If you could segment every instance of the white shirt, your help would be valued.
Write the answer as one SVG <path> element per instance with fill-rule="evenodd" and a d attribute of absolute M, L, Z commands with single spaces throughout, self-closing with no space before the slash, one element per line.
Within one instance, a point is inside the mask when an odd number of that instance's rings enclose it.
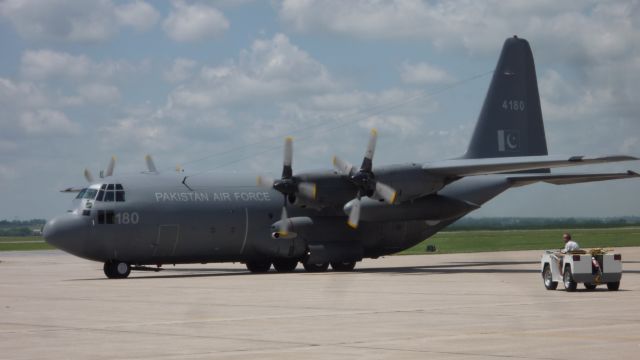
<path fill-rule="evenodd" d="M 579 249 L 579 246 L 576 241 L 570 240 L 568 241 L 567 241 L 563 250 L 561 251 L 564 253 L 565 253 L 577 250 Z"/>

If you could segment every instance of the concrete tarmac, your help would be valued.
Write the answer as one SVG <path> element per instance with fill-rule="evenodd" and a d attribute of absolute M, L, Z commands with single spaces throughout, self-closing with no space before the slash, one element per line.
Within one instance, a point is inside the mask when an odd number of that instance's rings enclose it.
<path fill-rule="evenodd" d="M 581 285 L 576 293 L 545 290 L 539 272 L 540 251 L 410 256 L 395 256 L 361 262 L 354 273 L 305 273 L 300 267 L 295 273 L 254 275 L 247 272 L 242 264 L 184 265 L 158 272 L 133 272 L 130 278 L 122 280 L 106 280 L 102 272 L 102 264 L 87 261 L 56 251 L 0 252 L 0 359 L 357 359 L 637 359 L 640 351 L 640 248 L 619 248 L 625 264 L 620 292 L 609 291 L 603 286 L 588 292 Z"/>

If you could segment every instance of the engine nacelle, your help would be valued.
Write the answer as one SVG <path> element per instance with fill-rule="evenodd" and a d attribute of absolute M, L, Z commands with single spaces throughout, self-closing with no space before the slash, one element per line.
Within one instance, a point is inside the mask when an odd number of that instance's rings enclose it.
<path fill-rule="evenodd" d="M 360 220 L 369 221 L 405 221 L 414 220 L 441 221 L 457 217 L 465 214 L 480 207 L 479 205 L 449 197 L 440 195 L 433 194 L 422 198 L 396 205 L 391 205 L 375 200 L 367 198 L 363 198 L 361 202 L 361 209 Z M 352 202 L 345 204 L 344 210 L 347 215 L 351 212 Z"/>
<path fill-rule="evenodd" d="M 271 225 L 272 234 L 272 238 L 275 239 L 281 238 L 284 239 L 292 239 L 297 237 L 297 233 L 306 227 L 313 225 L 313 220 L 308 217 L 293 217 L 285 220 L 287 222 L 287 226 L 288 232 L 285 234 L 280 233 L 279 230 L 281 227 L 282 220 L 277 221 Z"/>

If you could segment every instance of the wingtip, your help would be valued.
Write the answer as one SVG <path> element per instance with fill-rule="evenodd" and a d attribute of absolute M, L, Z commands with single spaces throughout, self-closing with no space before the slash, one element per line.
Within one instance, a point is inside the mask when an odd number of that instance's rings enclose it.
<path fill-rule="evenodd" d="M 395 191 L 394 191 L 390 199 L 390 204 L 394 204 L 396 200 L 397 196 L 397 192 Z"/>
<path fill-rule="evenodd" d="M 358 224 L 350 222 L 352 221 L 347 221 L 348 226 L 352 228 L 353 229 L 357 229 L 358 225 Z"/>
<path fill-rule="evenodd" d="M 371 130 L 371 134 L 375 136 L 377 136 L 378 132 L 376 128 L 372 128 Z"/>

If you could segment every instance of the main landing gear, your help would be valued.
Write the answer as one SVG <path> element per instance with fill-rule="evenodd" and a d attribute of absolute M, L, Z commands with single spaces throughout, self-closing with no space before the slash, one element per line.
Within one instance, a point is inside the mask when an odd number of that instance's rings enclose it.
<path fill-rule="evenodd" d="M 106 276 L 111 279 L 118 279 L 127 278 L 131 271 L 131 267 L 129 263 L 118 261 L 108 261 L 104 263 L 103 269 Z"/>
<path fill-rule="evenodd" d="M 246 262 L 247 269 L 252 273 L 268 273 L 272 264 L 277 273 L 289 273 L 295 271 L 299 261 L 296 259 L 276 259 L 271 262 L 267 260 L 255 260 Z M 347 261 L 343 262 L 308 263 L 304 262 L 301 262 L 306 272 L 323 272 L 327 271 L 330 264 L 333 271 L 340 272 L 346 272 L 353 271 L 356 265 L 356 261 Z"/>

